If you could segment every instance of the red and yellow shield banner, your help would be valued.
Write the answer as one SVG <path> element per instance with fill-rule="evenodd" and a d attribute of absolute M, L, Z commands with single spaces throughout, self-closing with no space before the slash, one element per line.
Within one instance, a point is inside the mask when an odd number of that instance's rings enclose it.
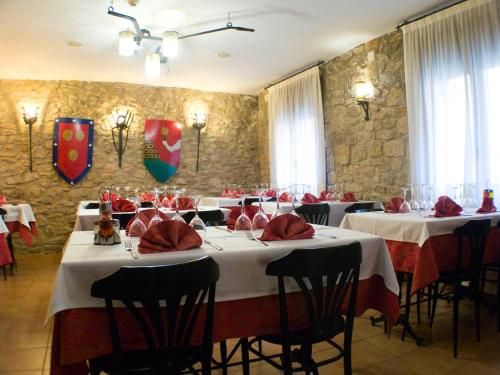
<path fill-rule="evenodd" d="M 180 163 L 181 145 L 181 129 L 176 121 L 170 120 L 146 119 L 145 125 L 144 163 L 149 172 L 160 182 L 165 182 L 175 173 Z"/>
<path fill-rule="evenodd" d="M 90 169 L 92 165 L 93 145 L 93 121 L 88 119 L 72 118 L 56 118 L 55 123 L 53 137 L 53 164 L 57 172 L 64 180 L 72 185 L 81 181 Z"/>

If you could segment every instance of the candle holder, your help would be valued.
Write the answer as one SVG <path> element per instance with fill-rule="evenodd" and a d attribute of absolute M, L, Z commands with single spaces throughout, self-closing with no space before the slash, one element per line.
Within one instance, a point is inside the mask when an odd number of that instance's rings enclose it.
<path fill-rule="evenodd" d="M 34 123 L 36 123 L 38 116 L 38 107 L 30 106 L 26 106 L 28 107 L 23 107 L 23 120 L 28 127 L 29 131 L 29 169 L 31 173 L 33 171 L 32 164 L 32 127 Z"/>

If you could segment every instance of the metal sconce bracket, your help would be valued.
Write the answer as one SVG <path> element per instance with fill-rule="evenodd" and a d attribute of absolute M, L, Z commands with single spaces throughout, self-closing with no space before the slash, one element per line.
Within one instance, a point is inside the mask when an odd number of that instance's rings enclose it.
<path fill-rule="evenodd" d="M 23 108 L 23 120 L 28 127 L 29 131 L 29 169 L 31 173 L 33 171 L 32 162 L 32 126 L 37 120 L 37 114 L 38 108 L 31 113 L 28 113 L 24 107 Z"/>
<path fill-rule="evenodd" d="M 207 123 L 207 120 L 208 116 L 207 116 L 203 119 L 200 120 L 196 114 L 193 118 L 193 120 L 192 125 L 195 130 L 197 130 L 197 151 L 196 168 L 196 172 L 200 171 L 199 170 L 199 157 L 200 151 L 201 133 L 202 129 L 204 129 Z"/>
<path fill-rule="evenodd" d="M 126 114 L 119 114 L 117 111 L 115 115 L 112 115 L 111 119 L 107 118 L 110 121 L 113 143 L 118 155 L 118 162 L 120 169 L 122 166 L 122 157 L 128 144 L 128 140 L 129 130 L 134 118 L 134 114 L 127 110 Z"/>
<path fill-rule="evenodd" d="M 357 102 L 359 106 L 360 106 L 363 108 L 365 115 L 364 119 L 367 121 L 371 120 L 370 119 L 369 105 L 369 101 L 359 100 Z"/>

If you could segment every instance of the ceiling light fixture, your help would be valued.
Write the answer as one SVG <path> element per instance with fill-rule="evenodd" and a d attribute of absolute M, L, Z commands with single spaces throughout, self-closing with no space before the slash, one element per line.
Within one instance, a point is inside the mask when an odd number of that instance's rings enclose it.
<path fill-rule="evenodd" d="M 217 57 L 222 58 L 228 58 L 232 55 L 230 53 L 226 52 L 219 52 L 218 54 L 217 52 Z"/>
<path fill-rule="evenodd" d="M 119 33 L 119 54 L 123 56 L 130 56 L 134 54 L 136 50 L 141 48 L 142 39 L 158 41 L 162 42 L 161 49 L 157 49 L 154 53 L 147 55 L 146 60 L 146 72 L 149 77 L 159 77 L 160 73 L 160 64 L 167 62 L 167 58 L 177 57 L 178 53 L 179 45 L 179 40 L 227 30 L 232 30 L 248 32 L 254 32 L 256 29 L 236 26 L 231 23 L 230 13 L 228 13 L 228 21 L 225 27 L 223 27 L 186 35 L 180 35 L 175 31 L 167 31 L 163 33 L 162 37 L 153 36 L 149 30 L 141 28 L 136 18 L 129 15 L 115 12 L 112 0 L 107 12 L 109 15 L 130 21 L 132 24 L 135 32 L 127 30 Z M 161 17 L 161 13 L 156 17 Z"/>

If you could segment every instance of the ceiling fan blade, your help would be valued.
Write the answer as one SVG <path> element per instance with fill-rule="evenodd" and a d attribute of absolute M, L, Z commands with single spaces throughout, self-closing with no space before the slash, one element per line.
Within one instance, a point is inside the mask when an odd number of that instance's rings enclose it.
<path fill-rule="evenodd" d="M 238 30 L 238 31 L 255 32 L 255 29 L 243 27 L 234 26 L 231 28 Z"/>
<path fill-rule="evenodd" d="M 221 31 L 230 30 L 244 31 L 253 32 L 256 30 L 254 29 L 248 28 L 229 25 L 231 26 L 226 26 L 221 28 L 213 29 L 196 33 L 181 36 L 180 35 L 178 39 L 184 39 L 193 37 Z"/>

